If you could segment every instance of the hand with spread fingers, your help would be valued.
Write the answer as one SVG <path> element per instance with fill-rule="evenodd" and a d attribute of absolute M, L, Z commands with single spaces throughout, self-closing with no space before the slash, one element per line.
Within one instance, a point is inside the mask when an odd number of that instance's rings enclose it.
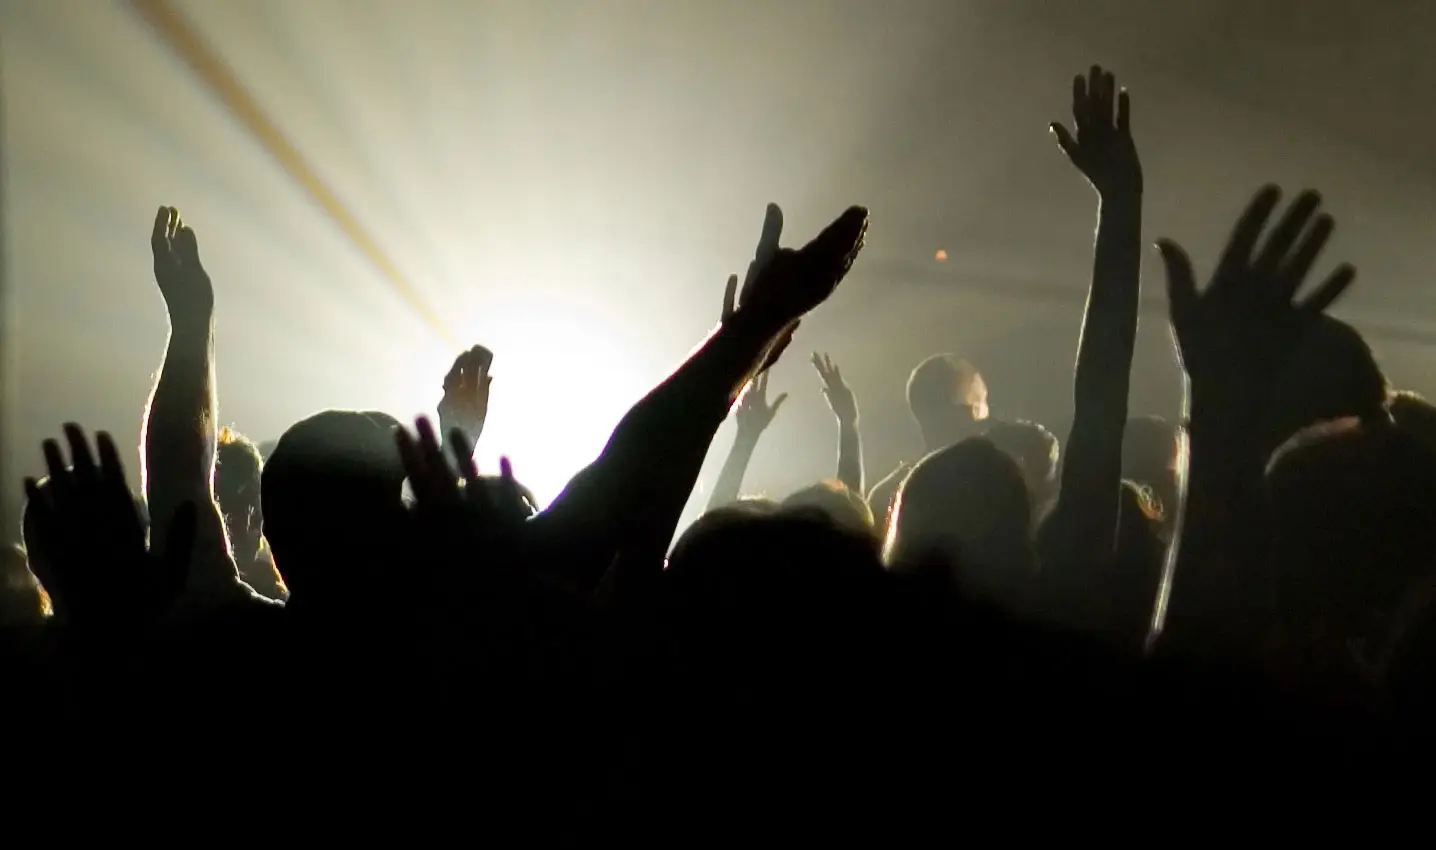
<path fill-rule="evenodd" d="M 1295 300 L 1336 226 L 1329 215 L 1318 212 L 1322 197 L 1310 189 L 1299 194 L 1259 247 L 1258 243 L 1282 196 L 1277 186 L 1265 186 L 1255 195 L 1240 218 L 1205 289 L 1199 291 L 1190 257 L 1175 241 L 1163 239 L 1157 245 L 1166 267 L 1171 322 L 1182 364 L 1190 380 L 1193 399 L 1216 398 L 1224 404 L 1258 403 L 1312 324 L 1352 285 L 1357 271 L 1347 263 L 1337 267 L 1307 298 Z"/>
<path fill-rule="evenodd" d="M 170 534 L 164 557 L 152 557 L 146 545 L 146 524 L 129 489 L 114 441 L 103 431 L 96 436 L 98 462 L 82 429 L 69 423 L 63 429 L 72 459 L 68 467 L 58 441 L 46 440 L 42 446 L 49 477 L 42 482 L 25 479 L 27 537 L 36 536 L 32 561 L 60 616 L 73 623 L 88 624 L 151 620 L 164 615 L 183 591 L 195 532 L 195 505 L 184 504 L 169 524 Z"/>
<path fill-rule="evenodd" d="M 443 395 L 437 407 L 441 428 L 444 434 L 452 436 L 456 428 L 463 433 L 463 441 L 454 445 L 466 445 L 471 455 L 485 426 L 490 396 L 492 352 L 483 346 L 477 345 L 459 354 L 445 378 L 443 386 Z"/>
<path fill-rule="evenodd" d="M 173 207 L 163 206 L 158 209 L 152 231 L 151 241 L 155 279 L 168 308 L 172 322 L 177 319 L 192 320 L 208 320 L 214 308 L 213 286 L 199 259 L 197 241 L 194 231 L 183 223 L 178 210 Z"/>
<path fill-rule="evenodd" d="M 738 430 L 745 434 L 755 436 L 762 433 L 771 424 L 779 409 L 788 397 L 788 393 L 781 393 L 771 404 L 767 402 L 768 373 L 763 373 L 751 381 L 739 399 L 734 414 Z"/>
<path fill-rule="evenodd" d="M 1142 171 L 1130 127 L 1130 99 L 1126 90 L 1117 88 L 1113 74 L 1094 64 L 1086 77 L 1078 75 L 1073 80 L 1072 105 L 1075 133 L 1057 122 L 1049 126 L 1064 154 L 1102 196 L 1121 195 L 1140 195 L 1143 187 Z"/>
<path fill-rule="evenodd" d="M 450 467 L 431 422 L 425 417 L 418 417 L 414 436 L 401 427 L 395 434 L 400 456 L 413 492 L 418 512 L 440 522 L 454 522 L 471 526 L 470 530 L 490 531 L 520 523 L 536 512 L 530 497 L 514 479 L 512 467 L 507 458 L 501 459 L 501 474 L 497 480 L 481 476 L 457 429 L 450 433 L 449 449 L 458 468 Z"/>
<path fill-rule="evenodd" d="M 855 395 L 843 380 L 840 371 L 828 355 L 814 352 L 812 356 L 812 362 L 823 382 L 823 393 L 835 415 L 841 424 L 856 425 L 859 415 Z"/>

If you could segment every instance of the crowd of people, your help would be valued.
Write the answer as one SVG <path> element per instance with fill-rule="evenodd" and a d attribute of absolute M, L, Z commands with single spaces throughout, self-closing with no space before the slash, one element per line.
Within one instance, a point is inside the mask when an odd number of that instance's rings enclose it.
<path fill-rule="evenodd" d="M 603 801 L 618 811 L 687 811 L 730 800 L 906 798 L 963 775 L 1012 792 L 1001 778 L 1093 764 L 1144 776 L 1155 756 L 1224 766 L 1306 752 L 1378 755 L 1422 742 L 1436 678 L 1436 407 L 1389 386 L 1359 332 L 1326 314 L 1357 277 L 1350 265 L 1315 271 L 1336 226 L 1316 191 L 1257 190 L 1204 283 L 1177 241 L 1155 242 L 1167 281 L 1172 335 L 1185 377 L 1185 421 L 1129 416 L 1128 395 L 1138 317 L 1143 182 L 1127 92 L 1101 67 L 1073 80 L 1071 125 L 1052 124 L 1056 143 L 1098 198 L 1094 261 L 1076 352 L 1073 423 L 1064 443 L 1040 424 L 991 411 L 980 369 L 956 355 L 935 354 L 912 369 L 906 397 L 923 439 L 915 460 L 875 483 L 864 470 L 858 400 L 831 358 L 812 356 L 839 430 L 836 474 L 782 499 L 743 496 L 742 479 L 756 446 L 784 399 L 768 399 L 766 370 L 787 353 L 800 321 L 832 295 L 861 253 L 870 215 L 854 205 L 801 248 L 782 248 L 783 212 L 770 205 L 747 273 L 729 277 L 720 323 L 680 366 L 628 410 L 600 455 L 541 511 L 509 467 L 481 476 L 472 458 L 488 412 L 492 354 L 480 345 L 460 354 L 444 381 L 437 419 L 405 423 L 378 411 L 324 410 L 294 424 L 265 449 L 216 421 L 214 286 L 192 231 L 173 207 L 160 207 L 152 233 L 154 276 L 168 310 L 171 336 L 143 420 L 140 495 L 127 488 L 121 447 L 72 423 L 40 447 L 49 475 L 27 481 L 22 544 L 6 548 L 0 596 L 4 678 L 33 730 L 180 748 L 227 738 L 225 761 L 268 758 L 398 778 L 403 764 L 439 761 L 501 785 L 514 800 Z M 682 530 L 678 524 L 716 431 L 731 413 L 738 432 L 703 516 Z"/>

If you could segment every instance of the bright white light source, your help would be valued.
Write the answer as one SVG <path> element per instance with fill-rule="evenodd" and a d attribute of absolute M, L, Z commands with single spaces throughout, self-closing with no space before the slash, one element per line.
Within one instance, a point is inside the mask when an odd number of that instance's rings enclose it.
<path fill-rule="evenodd" d="M 508 306 L 484 316 L 480 327 L 464 339 L 487 346 L 494 352 L 493 377 L 488 418 L 476 453 L 481 473 L 497 474 L 501 455 L 511 458 L 517 480 L 532 489 L 542 506 L 553 499 L 573 475 L 597 458 L 621 416 L 650 388 L 654 379 L 636 362 L 621 336 L 600 318 L 565 314 L 561 304 L 538 304 L 529 309 Z M 440 384 L 453 358 L 442 362 L 436 353 L 429 353 L 408 377 L 416 386 L 403 389 L 410 410 L 433 411 L 440 394 Z"/>

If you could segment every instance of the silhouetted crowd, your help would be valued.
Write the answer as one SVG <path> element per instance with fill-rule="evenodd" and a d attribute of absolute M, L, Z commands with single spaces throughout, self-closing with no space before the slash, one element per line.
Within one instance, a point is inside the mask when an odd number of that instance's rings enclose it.
<path fill-rule="evenodd" d="M 193 756 L 196 776 L 260 765 L 267 785 L 352 782 L 399 796 L 418 782 L 452 775 L 484 803 L 642 819 L 700 817 L 714 828 L 805 808 L 918 806 L 934 816 L 967 801 L 1035 794 L 1100 795 L 1170 769 L 1192 778 L 1208 768 L 1237 783 L 1248 770 L 1391 756 L 1423 745 L 1436 689 L 1436 406 L 1389 386 L 1361 335 L 1325 312 L 1356 279 L 1352 266 L 1315 270 L 1335 227 L 1317 193 L 1259 189 L 1203 282 L 1179 243 L 1156 241 L 1167 282 L 1172 335 L 1185 377 L 1184 422 L 1129 416 L 1128 395 L 1138 316 L 1143 180 L 1124 91 L 1098 67 L 1074 80 L 1072 125 L 1052 125 L 1057 144 L 1099 196 L 1093 268 L 1075 359 L 1072 425 L 1064 443 L 1038 423 L 991 412 L 980 370 L 956 355 L 934 355 L 912 369 L 906 397 L 923 439 L 909 462 L 874 484 L 864 471 L 858 401 L 831 358 L 812 356 L 839 430 L 837 473 L 783 499 L 743 497 L 745 467 L 784 398 L 768 399 L 767 371 L 787 350 L 800 321 L 834 294 L 863 248 L 869 212 L 852 206 L 802 248 L 781 248 L 782 210 L 769 206 L 752 263 L 728 280 L 720 323 L 683 364 L 629 409 L 600 455 L 542 511 L 508 466 L 481 476 L 472 460 L 488 411 L 492 353 L 480 345 L 459 354 L 445 380 L 436 424 L 372 411 L 325 410 L 294 424 L 264 450 L 216 421 L 214 285 L 176 208 L 160 207 L 153 230 L 154 275 L 170 315 L 168 348 L 144 415 L 140 496 L 131 493 L 115 442 L 71 425 L 41 447 L 49 475 L 27 482 L 22 545 L 6 548 L 0 602 L 9 737 L 59 754 L 116 746 Z M 738 432 L 704 515 L 678 529 L 716 430 L 731 414 Z"/>

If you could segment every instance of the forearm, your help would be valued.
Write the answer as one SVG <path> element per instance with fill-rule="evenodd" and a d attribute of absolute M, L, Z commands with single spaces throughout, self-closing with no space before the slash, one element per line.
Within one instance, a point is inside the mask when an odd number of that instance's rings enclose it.
<path fill-rule="evenodd" d="M 1240 423 L 1198 413 L 1189 427 L 1188 473 L 1174 528 L 1174 536 L 1163 575 L 1153 627 L 1172 640 L 1225 647 L 1242 638 L 1243 610 L 1255 600 L 1248 582 L 1252 568 L 1260 566 L 1265 544 L 1265 500 L 1262 490 L 1262 456 L 1249 436 L 1254 432 Z"/>
<path fill-rule="evenodd" d="M 837 472 L 837 478 L 851 491 L 862 497 L 864 493 L 864 472 L 860 432 L 857 421 L 845 422 L 840 422 L 840 433 Z"/>
<path fill-rule="evenodd" d="M 212 317 L 207 315 L 201 319 L 174 322 L 159 375 L 148 405 L 142 440 L 142 467 L 143 487 L 156 531 L 184 501 L 211 500 L 216 437 L 216 399 L 215 394 Z"/>
<path fill-rule="evenodd" d="M 737 433 L 732 447 L 722 467 L 712 490 L 707 506 L 708 511 L 736 502 L 741 496 L 741 485 L 762 432 L 746 432 L 740 429 Z"/>
<path fill-rule="evenodd" d="M 1121 447 L 1127 417 L 1131 365 L 1134 353 L 1139 299 L 1140 251 L 1140 197 L 1102 203 L 1094 254 L 1094 269 L 1079 343 L 1074 378 L 1074 419 L 1067 443 L 1058 505 L 1050 519 L 1064 557 L 1089 561 L 1109 559 L 1115 551 L 1121 472 Z"/>
<path fill-rule="evenodd" d="M 568 577 L 582 586 L 591 586 L 608 566 L 613 552 L 635 531 L 647 536 L 658 532 L 643 516 L 661 515 L 675 522 L 694 484 L 711 441 L 749 376 L 778 331 L 738 314 L 714 332 L 680 368 L 636 404 L 620 422 L 598 460 L 577 475 L 548 509 L 535 520 L 534 532 L 549 542 L 564 539 L 583 542 L 592 551 L 602 553 L 581 569 L 583 575 Z"/>

